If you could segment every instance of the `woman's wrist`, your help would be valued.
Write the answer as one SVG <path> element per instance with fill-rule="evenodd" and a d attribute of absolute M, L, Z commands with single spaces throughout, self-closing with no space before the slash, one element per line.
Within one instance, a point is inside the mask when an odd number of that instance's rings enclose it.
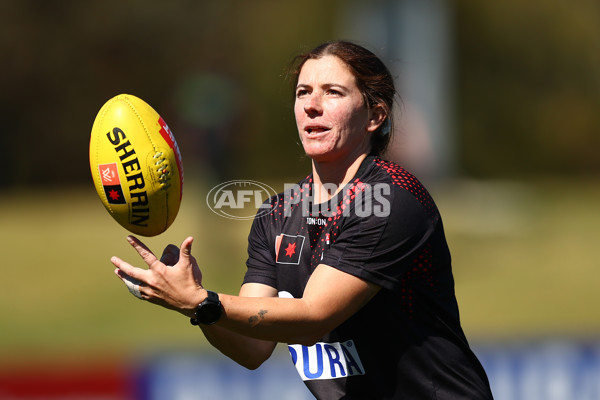
<path fill-rule="evenodd" d="M 181 313 L 190 318 L 195 317 L 196 310 L 199 304 L 200 304 L 207 298 L 208 294 L 206 290 L 202 287 L 198 287 L 197 291 L 195 291 L 194 295 L 189 304 L 186 308 L 181 310 Z"/>

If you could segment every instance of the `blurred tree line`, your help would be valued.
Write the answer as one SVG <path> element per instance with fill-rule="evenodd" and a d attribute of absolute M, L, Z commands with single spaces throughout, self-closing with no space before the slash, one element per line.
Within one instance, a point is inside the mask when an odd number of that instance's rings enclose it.
<path fill-rule="evenodd" d="M 467 174 L 478 176 L 522 177 L 541 174 L 568 175 L 597 175 L 600 170 L 600 57 L 600 2 L 592 0 L 558 1 L 536 0 L 521 1 L 515 0 L 477 2 L 479 1 L 456 1 L 457 59 L 458 97 L 457 134 L 461 166 Z"/>
<path fill-rule="evenodd" d="M 285 68 L 295 54 L 336 36 L 336 12 L 345 2 L 310 0 L 295 2 L 269 0 L 239 1 L 55 0 L 4 0 L 0 5 L 0 49 L 2 56 L 0 83 L 0 131 L 5 172 L 0 186 L 91 182 L 87 155 L 91 124 L 103 103 L 118 93 L 131 93 L 149 102 L 170 125 L 182 149 L 187 177 L 215 180 L 232 179 L 298 179 L 309 169 L 296 136 L 292 107 L 291 87 L 285 79 Z M 512 178 L 540 174 L 597 174 L 600 170 L 600 158 L 595 154 L 600 146 L 600 3 L 594 0 L 550 1 L 541 0 L 490 2 L 456 0 L 454 4 L 456 130 L 459 170 L 468 176 Z"/>

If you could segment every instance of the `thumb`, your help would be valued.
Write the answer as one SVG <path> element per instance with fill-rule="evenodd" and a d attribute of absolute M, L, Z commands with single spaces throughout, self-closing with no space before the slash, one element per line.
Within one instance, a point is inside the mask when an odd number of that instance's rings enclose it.
<path fill-rule="evenodd" d="M 191 262 L 191 253 L 192 245 L 194 238 L 190 236 L 185 239 L 182 244 L 180 250 L 180 262 L 182 259 L 184 263 L 190 264 Z"/>

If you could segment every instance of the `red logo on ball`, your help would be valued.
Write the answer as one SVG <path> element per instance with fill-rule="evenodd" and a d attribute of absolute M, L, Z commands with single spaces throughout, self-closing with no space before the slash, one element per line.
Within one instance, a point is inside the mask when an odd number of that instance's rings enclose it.
<path fill-rule="evenodd" d="M 120 180 L 116 163 L 112 163 L 110 164 L 104 164 L 98 165 L 99 172 L 104 190 L 108 203 L 113 204 L 126 204 L 126 202 L 123 191 L 120 184 Z"/>

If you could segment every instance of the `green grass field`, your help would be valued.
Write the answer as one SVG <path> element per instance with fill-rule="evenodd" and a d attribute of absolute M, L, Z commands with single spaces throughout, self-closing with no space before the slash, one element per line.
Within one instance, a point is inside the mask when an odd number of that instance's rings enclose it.
<path fill-rule="evenodd" d="M 464 329 L 473 341 L 564 335 L 580 337 L 600 333 L 600 314 L 595 310 L 600 301 L 600 256 L 596 250 L 600 236 L 600 181 L 549 181 L 523 183 L 458 181 L 430 188 L 442 213 L 453 258 L 456 287 Z M 0 305 L 0 360 L 51 357 L 109 356 L 114 354 L 207 346 L 199 330 L 191 327 L 185 317 L 135 299 L 114 275 L 110 257 L 115 254 L 142 267 L 137 255 L 124 239 L 127 234 L 104 210 L 92 187 L 49 190 L 11 190 L 0 193 L 0 247 L 2 255 Z M 203 269 L 205 286 L 221 292 L 237 293 L 245 268 L 246 240 L 250 222 L 228 220 L 212 214 L 205 204 L 206 188 L 186 182 L 183 205 L 175 223 L 167 232 L 145 242 L 158 253 L 168 243 L 180 244 L 186 235 L 196 236 L 193 251 Z"/>

